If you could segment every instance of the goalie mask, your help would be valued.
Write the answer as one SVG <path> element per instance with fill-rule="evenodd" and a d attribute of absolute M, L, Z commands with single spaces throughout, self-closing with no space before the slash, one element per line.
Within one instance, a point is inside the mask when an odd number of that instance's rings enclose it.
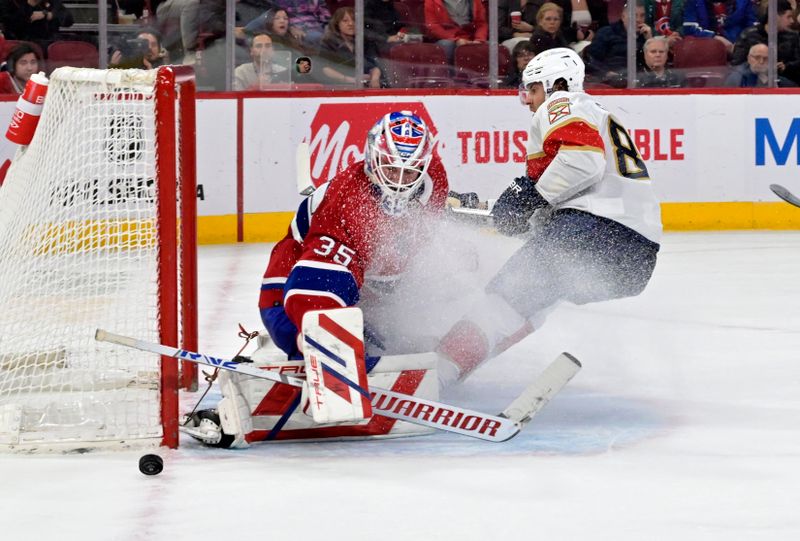
<path fill-rule="evenodd" d="M 579 55 L 570 48 L 553 48 L 538 54 L 528 63 L 523 72 L 522 77 L 523 89 L 528 90 L 533 83 L 542 83 L 547 97 L 551 94 L 556 81 L 563 79 L 567 82 L 569 91 L 583 91 L 583 85 L 585 74 L 585 66 Z"/>
<path fill-rule="evenodd" d="M 368 133 L 365 154 L 365 172 L 373 183 L 381 190 L 381 208 L 388 215 L 397 216 L 405 213 L 411 200 L 418 193 L 431 160 L 434 146 L 432 135 L 423 121 L 417 116 L 407 111 L 389 113 L 379 120 Z"/>

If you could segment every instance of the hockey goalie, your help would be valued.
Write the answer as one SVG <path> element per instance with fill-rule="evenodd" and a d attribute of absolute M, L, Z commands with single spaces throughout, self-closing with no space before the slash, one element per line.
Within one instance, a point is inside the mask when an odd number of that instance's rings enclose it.
<path fill-rule="evenodd" d="M 428 240 L 432 223 L 442 214 L 448 194 L 447 176 L 440 160 L 435 154 L 433 136 L 424 122 L 414 114 L 405 111 L 386 114 L 368 131 L 364 160 L 352 164 L 302 201 L 285 237 L 274 246 L 262 283 L 259 308 L 270 337 L 262 336 L 252 360 L 260 368 L 307 377 L 303 389 L 223 371 L 218 377 L 223 397 L 215 410 L 198 412 L 185 421 L 183 431 L 210 445 L 241 447 L 261 440 L 393 437 L 425 434 L 431 429 L 372 414 L 369 389 L 371 385 L 427 399 L 438 399 L 436 354 L 384 355 L 391 350 L 384 337 L 366 330 L 361 307 L 393 287 L 414 255 Z"/>

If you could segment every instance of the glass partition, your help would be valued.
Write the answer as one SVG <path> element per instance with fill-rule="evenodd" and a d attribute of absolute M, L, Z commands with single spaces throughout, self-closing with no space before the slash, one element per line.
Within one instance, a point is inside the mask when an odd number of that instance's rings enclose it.
<path fill-rule="evenodd" d="M 797 86 L 800 81 L 800 43 L 798 39 L 798 8 L 787 0 L 682 2 L 670 0 L 576 0 L 318 0 L 79 0 L 56 4 L 37 1 L 30 23 L 23 24 L 9 12 L 4 14 L 2 52 L 9 81 L 7 92 L 19 92 L 31 72 L 54 69 L 61 65 L 97 67 L 154 67 L 166 63 L 195 65 L 201 91 L 239 91 L 407 88 L 518 88 L 525 65 L 538 53 L 554 47 L 570 47 L 580 53 L 587 66 L 586 88 L 692 88 Z"/>

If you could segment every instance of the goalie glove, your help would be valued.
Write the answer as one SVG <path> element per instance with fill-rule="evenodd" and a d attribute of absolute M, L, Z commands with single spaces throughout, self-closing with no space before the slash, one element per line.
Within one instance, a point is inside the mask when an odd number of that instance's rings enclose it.
<path fill-rule="evenodd" d="M 448 200 L 452 200 L 450 206 L 457 207 L 474 209 L 481 208 L 481 202 L 477 193 L 473 192 L 460 193 L 451 190 L 448 194 Z"/>
<path fill-rule="evenodd" d="M 537 209 L 548 206 L 548 202 L 536 189 L 533 181 L 527 176 L 515 178 L 497 200 L 493 207 L 492 212 L 495 228 L 501 233 L 508 236 L 513 236 L 527 232 L 530 228 L 529 219 Z"/>

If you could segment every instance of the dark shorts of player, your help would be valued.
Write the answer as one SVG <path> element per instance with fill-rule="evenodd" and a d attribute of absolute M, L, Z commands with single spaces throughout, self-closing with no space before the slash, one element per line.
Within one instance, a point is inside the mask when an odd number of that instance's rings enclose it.
<path fill-rule="evenodd" d="M 487 291 L 501 296 L 526 318 L 562 300 L 582 304 L 638 295 L 645 288 L 654 270 L 660 245 L 649 240 L 635 231 L 615 221 L 574 209 L 563 209 L 553 213 L 550 219 L 539 225 L 536 234 L 511 257 L 487 286 Z"/>

